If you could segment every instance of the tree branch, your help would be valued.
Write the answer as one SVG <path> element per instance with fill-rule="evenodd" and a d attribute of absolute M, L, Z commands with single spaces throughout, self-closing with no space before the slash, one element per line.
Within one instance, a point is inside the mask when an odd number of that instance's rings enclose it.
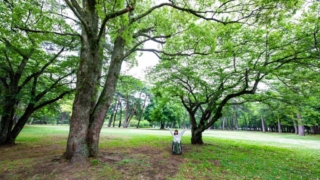
<path fill-rule="evenodd" d="M 98 36 L 98 40 L 100 40 L 103 34 L 107 21 L 118 16 L 120 16 L 124 14 L 133 10 L 134 10 L 134 7 L 128 7 L 124 9 L 113 13 L 107 14 L 103 20 L 102 21 L 102 22 L 99 32 Z"/>
<path fill-rule="evenodd" d="M 55 98 L 44 102 L 34 107 L 34 110 L 40 109 L 41 108 L 58 100 L 63 98 L 64 96 L 73 92 L 74 91 L 76 90 L 74 89 L 70 89 L 72 90 L 65 91 L 59 95 L 59 96 Z"/>
<path fill-rule="evenodd" d="M 179 52 L 181 53 L 177 52 L 179 53 L 169 53 L 162 51 L 154 49 L 141 49 L 137 48 L 136 51 L 152 52 L 156 54 L 157 53 L 161 53 L 168 56 L 186 56 L 201 55 L 209 55 L 209 53 L 194 52 L 192 53 L 185 53 Z"/>
<path fill-rule="evenodd" d="M 40 70 L 40 71 L 33 73 L 26 78 L 23 82 L 18 88 L 18 92 L 30 81 L 33 77 L 38 76 L 43 73 L 45 69 L 57 59 L 64 50 L 65 48 L 64 46 L 60 51 L 49 60 Z"/>
<path fill-rule="evenodd" d="M 66 33 L 61 33 L 52 31 L 36 30 L 26 28 L 15 26 L 15 28 L 28 32 L 37 33 L 41 33 L 48 34 L 50 33 L 63 36 L 76 36 L 81 38 L 81 35 L 80 34 Z"/>
<path fill-rule="evenodd" d="M 70 0 L 65 0 L 66 3 L 72 11 L 77 17 L 81 22 L 85 29 L 88 30 L 88 28 L 89 30 L 88 25 L 84 18 L 86 15 L 83 11 L 81 7 L 79 5 L 76 0 L 71 0 L 71 3 Z"/>

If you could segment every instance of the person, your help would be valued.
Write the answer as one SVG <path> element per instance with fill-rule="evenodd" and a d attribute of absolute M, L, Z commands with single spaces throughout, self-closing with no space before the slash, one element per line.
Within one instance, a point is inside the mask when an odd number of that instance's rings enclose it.
<path fill-rule="evenodd" d="M 178 132 L 178 130 L 174 130 L 174 132 L 172 132 L 172 131 L 169 127 L 168 129 L 170 132 L 173 138 L 172 147 L 172 154 L 178 155 L 182 154 L 182 149 L 181 140 L 182 136 L 187 129 L 182 130 L 184 131 Z"/>

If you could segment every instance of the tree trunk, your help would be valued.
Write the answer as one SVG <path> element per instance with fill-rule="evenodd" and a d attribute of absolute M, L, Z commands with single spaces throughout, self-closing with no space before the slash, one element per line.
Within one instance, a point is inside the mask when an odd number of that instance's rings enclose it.
<path fill-rule="evenodd" d="M 160 123 L 160 127 L 161 131 L 163 129 L 165 129 L 164 125 L 165 127 L 165 122 L 161 121 Z"/>
<path fill-rule="evenodd" d="M 128 126 L 129 112 L 129 100 L 128 96 L 130 95 L 126 94 L 126 105 L 125 118 L 123 124 L 124 122 L 123 127 L 123 128 L 127 128 Z"/>
<path fill-rule="evenodd" d="M 2 145 L 6 144 L 9 133 L 10 135 L 11 130 L 10 125 L 12 128 L 12 121 L 14 113 L 14 109 L 15 103 L 11 100 L 7 100 L 3 108 L 3 113 L 2 118 L 0 124 L 0 145 Z"/>
<path fill-rule="evenodd" d="M 187 115 L 186 112 L 183 118 L 183 124 L 182 122 L 184 129 L 188 128 L 186 126 L 186 119 Z"/>
<path fill-rule="evenodd" d="M 113 117 L 114 115 L 113 120 L 113 127 L 115 127 L 115 123 L 117 114 L 118 107 L 120 102 L 118 101 L 116 105 L 115 103 L 115 107 L 113 113 L 114 114 Z"/>
<path fill-rule="evenodd" d="M 88 133 L 90 121 L 90 113 L 92 109 L 92 103 L 96 96 L 97 80 L 100 75 L 99 71 L 100 71 L 100 46 L 98 38 L 98 27 L 99 19 L 98 15 L 95 11 L 95 7 L 92 7 L 94 3 L 90 3 L 87 1 L 83 1 L 83 6 L 86 11 L 82 11 L 88 16 L 82 18 L 85 18 L 87 22 L 88 26 L 86 28 L 82 25 L 82 33 L 81 44 L 80 61 L 78 70 L 77 75 L 77 80 L 75 98 L 73 104 L 72 115 L 70 121 L 70 129 L 66 148 L 65 157 L 67 159 L 71 159 L 71 161 L 82 161 L 86 159 L 89 155 L 88 140 L 91 144 L 97 137 L 93 137 L 96 133 L 100 133 L 100 131 L 95 133 Z M 89 140 L 88 134 L 92 135 Z"/>
<path fill-rule="evenodd" d="M 278 132 L 281 133 L 282 133 L 281 122 L 280 123 L 280 118 L 278 118 Z"/>
<path fill-rule="evenodd" d="M 144 102 L 142 107 L 140 116 L 139 116 L 137 128 L 139 128 L 139 125 L 142 118 L 144 114 L 144 113 L 146 102 L 148 98 L 147 94 L 145 92 L 145 97 Z"/>
<path fill-rule="evenodd" d="M 191 140 L 191 144 L 203 144 L 202 136 L 202 132 L 204 132 L 200 129 L 199 129 L 195 126 L 193 126 L 191 130 L 192 134 Z"/>
<path fill-rule="evenodd" d="M 66 117 L 66 112 L 62 112 L 61 119 L 61 124 L 63 125 L 65 121 Z"/>
<path fill-rule="evenodd" d="M 114 128 L 115 124 L 117 113 L 117 109 L 114 114 L 113 121 L 113 126 Z"/>
<path fill-rule="evenodd" d="M 234 120 L 234 126 L 235 130 L 239 130 L 238 123 L 238 119 L 237 114 L 235 111 L 233 116 Z"/>
<path fill-rule="evenodd" d="M 109 69 L 102 93 L 94 110 L 91 115 L 88 135 L 89 155 L 91 157 L 97 157 L 99 152 L 99 148 L 98 148 L 100 133 L 106 114 L 109 108 L 112 101 L 119 75 L 120 75 L 121 66 L 123 61 L 123 57 L 125 41 L 121 36 L 118 36 L 114 43 L 114 50 L 112 53 Z"/>
<path fill-rule="evenodd" d="M 263 116 L 261 116 L 261 122 L 262 132 L 265 133 L 266 131 L 265 124 Z"/>
<path fill-rule="evenodd" d="M 133 117 L 136 113 L 136 109 L 133 108 L 131 114 L 130 113 L 126 124 L 126 128 L 128 128 L 130 124 L 130 122 Z"/>
<path fill-rule="evenodd" d="M 34 109 L 34 104 L 33 104 L 31 105 L 30 105 L 26 108 L 25 113 L 21 116 L 19 120 L 12 130 L 10 134 L 10 136 L 8 136 L 7 143 L 8 144 L 15 144 L 15 141 L 18 136 L 32 114 L 35 110 Z"/>
<path fill-rule="evenodd" d="M 225 117 L 225 121 L 224 126 L 225 124 L 225 129 L 228 129 L 229 125 L 228 127 L 228 119 L 229 118 Z"/>
<path fill-rule="evenodd" d="M 305 128 L 303 124 L 303 121 L 299 112 L 297 113 L 298 125 L 298 135 L 301 136 L 305 136 Z"/>
<path fill-rule="evenodd" d="M 222 130 L 226 129 L 225 128 L 225 122 L 226 118 L 224 117 L 222 120 Z"/>
<path fill-rule="evenodd" d="M 292 117 L 294 129 L 294 133 L 297 134 L 298 134 L 298 130 L 297 126 L 296 121 L 293 114 L 292 113 Z"/>
<path fill-rule="evenodd" d="M 30 126 L 33 122 L 34 118 L 31 118 L 30 122 L 29 120 L 29 124 Z"/>
<path fill-rule="evenodd" d="M 111 127 L 112 122 L 115 109 L 116 103 L 114 103 L 114 106 L 112 112 L 111 110 L 111 115 L 109 119 L 108 126 L 109 127 Z M 114 128 L 114 125 L 113 126 Z"/>
<path fill-rule="evenodd" d="M 120 129 L 121 125 L 122 113 L 122 104 L 120 102 L 120 116 L 118 128 L 119 127 Z"/>

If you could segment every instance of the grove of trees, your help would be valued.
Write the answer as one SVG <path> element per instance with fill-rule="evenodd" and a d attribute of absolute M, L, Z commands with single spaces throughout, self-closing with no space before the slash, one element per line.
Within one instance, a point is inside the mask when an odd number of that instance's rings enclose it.
<path fill-rule="evenodd" d="M 26 123 L 40 116 L 47 117 L 59 117 L 63 124 L 68 114 L 70 129 L 64 157 L 72 162 L 84 161 L 89 157 L 98 157 L 100 131 L 103 126 L 128 128 L 131 123 L 138 128 L 144 119 L 149 121 L 150 125 L 159 125 L 160 129 L 167 127 L 191 127 L 191 144 L 203 144 L 202 133 L 208 129 L 253 130 L 285 132 L 294 132 L 304 136 L 306 126 L 308 132 L 319 133 L 319 79 L 320 39 L 319 1 L 285 0 L 262 1 L 258 0 L 196 0 L 192 1 L 180 0 L 159 1 L 151 0 L 70 0 L 58 1 L 44 0 L 40 1 L 32 0 L 21 1 L 9 0 L 0 0 L 0 96 L 0 116 L 0 145 L 13 144 Z M 160 62 L 148 71 L 148 83 L 121 73 L 122 62 L 135 64 L 141 52 L 154 53 Z M 153 42 L 157 48 L 147 47 L 145 42 Z M 72 104 L 72 108 L 65 108 L 67 104 Z"/>

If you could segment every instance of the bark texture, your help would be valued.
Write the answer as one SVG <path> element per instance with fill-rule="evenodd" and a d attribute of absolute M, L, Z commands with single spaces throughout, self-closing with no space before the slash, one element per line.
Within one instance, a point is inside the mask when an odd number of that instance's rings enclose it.
<path fill-rule="evenodd" d="M 191 130 L 192 136 L 191 140 L 191 144 L 197 144 L 201 145 L 203 144 L 202 135 L 202 131 L 197 128 L 198 127 L 192 126 Z"/>

